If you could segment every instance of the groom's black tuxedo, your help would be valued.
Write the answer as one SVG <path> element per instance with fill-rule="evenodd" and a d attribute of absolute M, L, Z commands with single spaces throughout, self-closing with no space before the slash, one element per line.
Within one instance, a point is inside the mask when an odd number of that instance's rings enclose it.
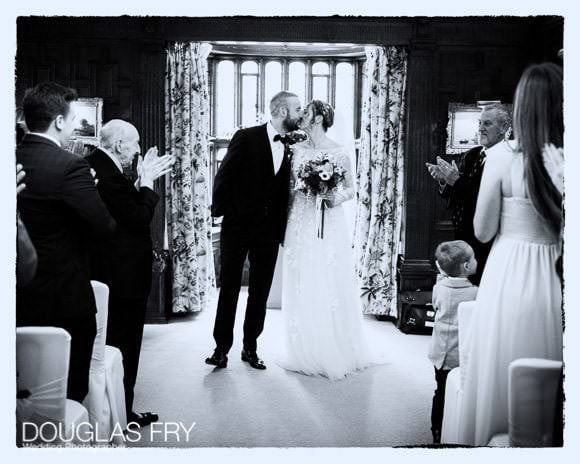
<path fill-rule="evenodd" d="M 266 125 L 239 130 L 235 133 L 228 147 L 228 151 L 216 175 L 214 182 L 212 205 L 212 217 L 224 216 L 222 224 L 227 227 L 252 229 L 264 239 L 282 242 L 284 237 L 288 208 L 289 163 L 286 156 L 277 174 L 275 174 L 273 160 Z"/>
<path fill-rule="evenodd" d="M 290 163 L 288 157 L 284 156 L 279 169 L 276 173 L 266 124 L 246 129 L 242 129 L 235 133 L 229 145 L 227 153 L 215 177 L 213 193 L 212 216 L 223 216 L 220 248 L 221 252 L 220 291 L 214 330 L 214 336 L 218 350 L 226 354 L 232 346 L 235 315 L 243 267 L 247 255 L 250 263 L 248 298 L 244 326 L 244 348 L 250 352 L 256 352 L 257 339 L 263 329 L 267 300 L 271 285 L 279 246 L 284 237 L 288 210 Z"/>

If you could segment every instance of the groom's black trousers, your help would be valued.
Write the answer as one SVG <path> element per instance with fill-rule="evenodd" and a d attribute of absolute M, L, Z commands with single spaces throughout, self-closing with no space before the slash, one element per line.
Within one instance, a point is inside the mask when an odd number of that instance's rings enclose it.
<path fill-rule="evenodd" d="M 244 263 L 247 255 L 250 260 L 248 296 L 245 315 L 243 346 L 247 351 L 255 352 L 257 348 L 257 339 L 263 329 L 266 312 L 266 306 L 275 268 L 279 246 L 277 241 L 265 239 L 263 234 L 228 226 L 224 224 L 221 231 L 220 244 L 221 263 L 220 272 L 220 290 L 214 329 L 213 333 L 217 349 L 226 354 L 232 346 L 236 311 Z"/>

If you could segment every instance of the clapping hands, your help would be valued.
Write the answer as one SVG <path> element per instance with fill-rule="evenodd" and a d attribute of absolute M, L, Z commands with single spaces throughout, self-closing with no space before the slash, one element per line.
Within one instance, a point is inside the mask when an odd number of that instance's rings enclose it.
<path fill-rule="evenodd" d="M 548 174 L 554 185 L 558 190 L 560 194 L 563 194 L 564 188 L 564 158 L 563 149 L 555 147 L 553 144 L 545 144 L 542 154 L 544 165 Z"/>
<path fill-rule="evenodd" d="M 92 167 L 90 170 L 90 173 L 93 178 L 95 186 L 97 185 L 99 181 L 97 177 L 96 176 L 96 172 Z"/>
<path fill-rule="evenodd" d="M 138 157 L 137 172 L 139 179 L 139 185 L 152 188 L 155 180 L 164 175 L 170 172 L 175 161 L 173 157 L 169 155 L 166 155 L 159 157 L 157 147 L 152 147 L 147 152 L 143 158 Z"/>
<path fill-rule="evenodd" d="M 17 182 L 16 191 L 17 195 L 23 191 L 26 187 L 26 184 L 23 183 L 23 180 L 26 174 L 21 164 L 17 164 L 16 167 L 16 184 Z"/>
<path fill-rule="evenodd" d="M 454 160 L 450 164 L 438 156 L 436 159 L 437 164 L 426 163 L 427 168 L 431 176 L 437 181 L 441 183 L 446 183 L 452 187 L 459 178 L 461 174 Z"/>

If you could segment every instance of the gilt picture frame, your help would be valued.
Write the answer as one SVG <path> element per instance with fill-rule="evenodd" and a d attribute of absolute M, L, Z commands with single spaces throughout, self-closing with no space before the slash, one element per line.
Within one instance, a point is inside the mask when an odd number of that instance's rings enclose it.
<path fill-rule="evenodd" d="M 97 146 L 99 142 L 100 133 L 102 125 L 103 98 L 80 98 L 71 104 L 76 114 L 75 127 L 71 136 L 71 141 L 79 141 L 86 145 L 92 145 Z"/>
<path fill-rule="evenodd" d="M 458 154 L 466 151 L 478 145 L 478 125 L 482 107 L 475 104 L 449 103 L 446 150 L 446 154 Z"/>

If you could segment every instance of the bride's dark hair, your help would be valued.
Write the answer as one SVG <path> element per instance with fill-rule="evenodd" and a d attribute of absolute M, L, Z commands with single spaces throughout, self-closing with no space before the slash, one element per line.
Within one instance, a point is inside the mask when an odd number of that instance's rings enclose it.
<path fill-rule="evenodd" d="M 524 175 L 528 194 L 535 208 L 549 223 L 552 229 L 556 231 L 560 230 L 562 215 L 561 211 L 562 197 L 550 179 L 543 163 L 542 154 L 544 145 L 550 143 L 563 148 L 563 75 L 561 66 L 551 63 L 543 63 L 529 66 L 522 75 L 515 92 L 514 111 L 514 133 L 524 160 Z"/>
<path fill-rule="evenodd" d="M 309 104 L 313 109 L 313 115 L 314 119 L 317 115 L 321 115 L 323 117 L 322 124 L 323 130 L 327 132 L 327 129 L 333 125 L 334 121 L 334 110 L 331 105 L 327 103 L 320 100 L 314 99 Z"/>

